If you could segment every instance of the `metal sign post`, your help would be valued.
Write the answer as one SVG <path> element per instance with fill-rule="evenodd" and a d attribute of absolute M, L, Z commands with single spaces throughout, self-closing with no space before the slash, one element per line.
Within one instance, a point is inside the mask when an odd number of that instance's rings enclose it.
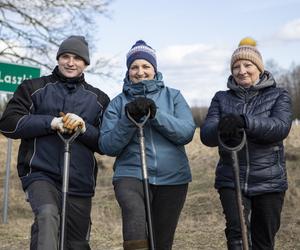
<path fill-rule="evenodd" d="M 40 77 L 41 70 L 37 67 L 30 66 L 18 64 L 9 63 L 5 62 L 0 62 L 0 92 L 11 93 L 15 92 L 18 86 L 26 79 L 28 79 Z M 12 140 L 8 138 L 7 149 L 6 172 L 4 183 L 5 183 L 4 187 L 3 214 L 3 223 L 7 225 L 8 217 L 8 211 L 9 189 L 10 166 L 11 164 L 12 144 Z"/>
<path fill-rule="evenodd" d="M 8 206 L 9 186 L 10 168 L 11 162 L 12 144 L 12 139 L 8 139 L 7 146 L 7 150 L 6 167 L 5 181 L 4 190 L 4 196 L 3 213 L 3 223 L 6 224 L 7 224 L 8 218 L 7 220 L 8 214 Z"/>

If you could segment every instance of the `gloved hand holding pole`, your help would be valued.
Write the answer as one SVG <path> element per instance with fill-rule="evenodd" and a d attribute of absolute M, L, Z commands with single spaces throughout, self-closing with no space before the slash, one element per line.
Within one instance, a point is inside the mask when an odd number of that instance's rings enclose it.
<path fill-rule="evenodd" d="M 152 99 L 144 97 L 137 97 L 134 101 L 130 102 L 125 105 L 125 111 L 127 116 L 128 112 L 132 118 L 136 121 L 139 122 L 141 118 L 145 116 L 150 112 L 149 118 L 152 119 L 155 117 L 157 107 L 156 107 L 155 103 Z"/>
<path fill-rule="evenodd" d="M 54 117 L 52 120 L 50 126 L 51 124 L 51 129 L 57 131 L 59 131 L 61 133 L 65 133 L 65 130 L 64 125 L 62 119 L 64 118 L 60 117 Z"/>
<path fill-rule="evenodd" d="M 240 184 L 240 172 L 238 159 L 237 152 L 241 150 L 244 146 L 246 142 L 246 134 L 244 130 L 243 129 L 239 131 L 242 133 L 242 137 L 238 144 L 234 146 L 229 146 L 224 143 L 221 138 L 220 133 L 218 133 L 218 137 L 220 146 L 226 150 L 226 151 L 231 152 L 231 156 L 233 161 L 233 166 L 234 180 L 236 196 L 236 200 L 238 208 L 240 223 L 241 230 L 242 236 L 243 250 L 247 250 L 249 249 L 247 228 L 244 215 L 244 207 L 242 201 L 242 196 Z"/>
<path fill-rule="evenodd" d="M 84 132 L 85 134 L 86 128 L 85 123 L 83 119 L 79 116 L 73 113 L 69 113 L 65 114 L 62 112 L 60 112 L 60 115 L 62 119 L 63 125 L 63 127 L 69 131 L 69 133 L 73 133 L 73 132 L 77 131 L 78 127 L 79 129 L 80 127 L 82 135 Z"/>
<path fill-rule="evenodd" d="M 64 143 L 64 162 L 63 173 L 62 194 L 62 201 L 61 216 L 60 237 L 60 250 L 65 250 L 66 228 L 67 206 L 68 187 L 69 185 L 69 173 L 70 163 L 71 149 L 70 147 L 72 143 L 78 136 L 81 132 L 81 131 L 80 127 L 73 135 L 68 138 L 65 138 L 58 130 L 58 135 Z"/>
<path fill-rule="evenodd" d="M 66 229 L 67 205 L 67 201 L 69 181 L 69 173 L 70 163 L 71 149 L 70 147 L 73 141 L 77 138 L 80 133 L 83 133 L 82 129 L 86 130 L 84 121 L 78 116 L 69 112 L 66 116 L 63 112 L 60 112 L 60 117 L 56 117 L 52 120 L 51 124 L 51 128 L 57 131 L 58 136 L 60 137 L 64 144 L 64 161 L 63 172 L 62 195 L 61 219 L 60 232 L 60 250 L 65 249 Z M 65 137 L 61 134 L 72 134 L 69 138 Z"/>
<path fill-rule="evenodd" d="M 149 110 L 148 114 L 147 114 L 142 122 L 138 122 L 132 117 L 130 113 L 126 109 L 126 114 L 129 119 L 138 127 L 138 133 L 140 148 L 141 161 L 142 171 L 143 184 L 145 200 L 146 214 L 147 222 L 148 234 L 150 249 L 153 250 L 155 249 L 154 236 L 153 227 L 152 216 L 150 199 L 149 190 L 148 173 L 147 169 L 146 156 L 145 149 L 144 134 L 143 127 L 149 118 L 151 114 L 151 110 Z M 141 116 L 139 119 L 142 118 Z"/>

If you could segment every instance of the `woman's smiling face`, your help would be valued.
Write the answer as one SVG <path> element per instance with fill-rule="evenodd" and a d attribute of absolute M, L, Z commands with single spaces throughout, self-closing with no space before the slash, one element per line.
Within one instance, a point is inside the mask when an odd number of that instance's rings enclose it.
<path fill-rule="evenodd" d="M 255 64 L 248 60 L 237 60 L 239 61 L 235 62 L 232 68 L 232 73 L 233 77 L 237 84 L 247 88 L 255 84 L 259 78 L 260 73 L 261 73 Z"/>
<path fill-rule="evenodd" d="M 154 79 L 155 75 L 155 71 L 154 68 L 151 63 L 150 64 L 147 60 L 141 59 L 137 59 L 130 65 L 129 70 L 129 78 L 131 81 L 131 82 L 135 84 L 140 82 L 143 80 L 150 80 Z"/>

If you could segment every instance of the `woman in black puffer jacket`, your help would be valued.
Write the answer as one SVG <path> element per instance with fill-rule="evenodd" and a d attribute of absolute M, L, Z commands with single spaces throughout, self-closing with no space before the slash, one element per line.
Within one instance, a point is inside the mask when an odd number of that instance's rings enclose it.
<path fill-rule="evenodd" d="M 285 164 L 283 140 L 288 136 L 292 122 L 291 99 L 286 90 L 276 87 L 276 83 L 270 72 L 265 71 L 261 55 L 256 48 L 256 42 L 250 38 L 245 38 L 240 42 L 239 46 L 234 52 L 231 59 L 231 70 L 232 74 L 229 78 L 227 85 L 230 90 L 217 92 L 212 100 L 206 119 L 201 129 L 201 141 L 206 145 L 212 147 L 219 146 L 218 133 L 225 144 L 235 147 L 241 140 L 240 130 L 244 128 L 247 138 L 247 142 L 238 155 L 240 170 L 240 180 L 245 218 L 249 234 L 249 248 L 253 250 L 263 249 L 268 250 L 274 249 L 274 238 L 280 226 L 280 218 L 285 192 L 288 186 Z M 226 221 L 226 227 L 225 232 L 227 240 L 228 249 L 233 250 L 242 249 L 242 237 L 237 206 L 235 201 L 234 178 L 230 153 L 219 147 L 220 160 L 217 165 L 215 187 L 218 190 Z"/>

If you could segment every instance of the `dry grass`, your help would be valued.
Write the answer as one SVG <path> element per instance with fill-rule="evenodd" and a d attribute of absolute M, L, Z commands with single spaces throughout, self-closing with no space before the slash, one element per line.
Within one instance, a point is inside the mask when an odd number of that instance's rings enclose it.
<path fill-rule="evenodd" d="M 216 148 L 207 148 L 200 143 L 199 136 L 199 130 L 197 130 L 193 142 L 186 146 L 192 168 L 193 177 L 193 181 L 190 185 L 189 191 L 186 203 L 180 219 L 175 238 L 173 250 L 194 250 L 198 249 L 209 250 L 220 250 L 225 249 L 224 222 L 220 205 L 217 194 L 213 187 L 214 179 L 214 169 L 217 159 L 217 153 Z M 121 221 L 120 212 L 114 197 L 111 181 L 113 159 L 108 157 L 103 157 L 97 156 L 104 167 L 99 174 L 96 194 L 93 200 L 93 209 L 92 214 L 93 224 L 91 236 L 91 247 L 95 250 L 122 250 Z M 286 197 L 284 209 L 282 215 L 282 225 L 277 237 L 276 250 L 293 250 L 300 249 L 300 241 L 299 237 L 300 231 L 300 170 L 299 166 L 300 160 L 300 127 L 293 128 L 286 142 L 288 162 L 289 188 Z M 0 250 L 15 250 L 29 249 L 30 226 L 32 222 L 32 214 L 29 205 L 25 201 L 15 169 L 16 161 L 16 150 L 18 146 L 18 141 L 13 142 L 14 155 L 12 161 L 12 167 L 10 183 L 9 218 L 9 224 L 0 224 Z M 6 139 L 0 135 L 0 160 L 2 167 L 0 170 L 0 186 L 2 190 L 5 173 L 6 147 Z M 3 201 L 3 192 L 1 192 L 0 200 Z M 2 206 L 0 211 L 2 217 Z"/>

